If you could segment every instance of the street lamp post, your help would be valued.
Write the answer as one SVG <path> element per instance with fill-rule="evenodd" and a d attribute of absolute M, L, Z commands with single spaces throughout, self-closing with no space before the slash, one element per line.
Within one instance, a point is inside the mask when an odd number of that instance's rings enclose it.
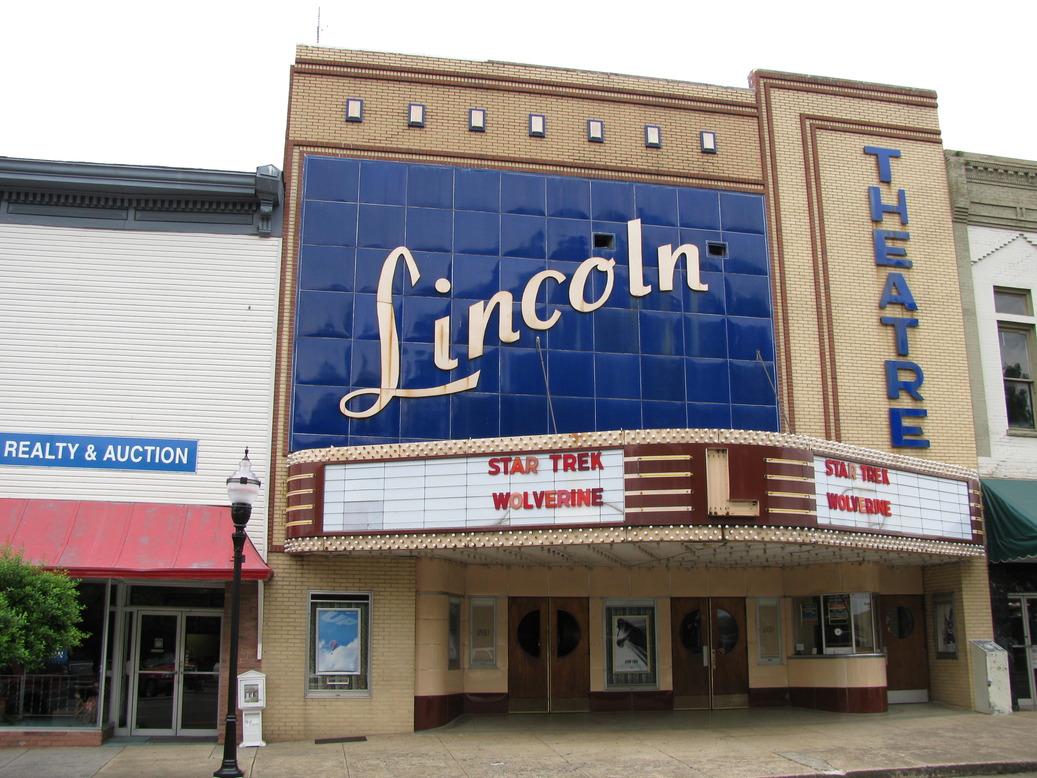
<path fill-rule="evenodd" d="M 234 526 L 232 537 L 234 552 L 234 567 L 227 688 L 224 753 L 222 765 L 213 775 L 217 778 L 243 778 L 243 773 L 237 763 L 237 738 L 236 691 L 240 613 L 241 570 L 244 557 L 245 528 L 251 516 L 252 504 L 258 493 L 260 482 L 253 472 L 247 449 L 237 471 L 226 482 L 231 505 L 231 516 Z"/>

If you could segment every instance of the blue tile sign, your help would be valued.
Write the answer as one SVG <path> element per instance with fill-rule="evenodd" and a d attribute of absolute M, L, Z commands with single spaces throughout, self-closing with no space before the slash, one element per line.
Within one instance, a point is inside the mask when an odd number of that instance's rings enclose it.
<path fill-rule="evenodd" d="M 195 472 L 197 461 L 197 440 L 179 440 L 17 433 L 0 433 L 0 465 L 10 465 L 183 472 Z"/>
<path fill-rule="evenodd" d="M 763 197 L 758 194 L 458 167 L 310 156 L 305 164 L 296 301 L 291 449 L 426 440 L 650 428 L 696 427 L 777 430 L 771 285 Z"/>

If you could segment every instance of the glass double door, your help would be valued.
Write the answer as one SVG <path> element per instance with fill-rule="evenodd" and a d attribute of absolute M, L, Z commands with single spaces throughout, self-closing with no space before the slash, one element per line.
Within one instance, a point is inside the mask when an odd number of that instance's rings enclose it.
<path fill-rule="evenodd" d="M 141 612 L 137 614 L 132 660 L 130 728 L 131 734 L 170 735 L 216 735 L 219 717 L 218 707 L 221 616 L 183 611 Z"/>
<path fill-rule="evenodd" d="M 1009 658 L 1009 666 L 1012 695 L 1019 708 L 1025 710 L 1037 710 L 1037 594 L 1010 596 L 1008 597 L 1011 643 Z"/>

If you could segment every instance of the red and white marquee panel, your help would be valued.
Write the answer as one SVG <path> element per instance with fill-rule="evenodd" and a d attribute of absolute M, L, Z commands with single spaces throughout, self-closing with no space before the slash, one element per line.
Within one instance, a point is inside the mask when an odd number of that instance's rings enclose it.
<path fill-rule="evenodd" d="M 928 475 L 837 459 L 814 456 L 815 473 L 817 524 L 823 526 L 870 529 L 914 535 L 972 540 L 972 532 L 968 485 L 965 481 Z"/>
<path fill-rule="evenodd" d="M 595 450 L 441 458 L 400 461 L 359 462 L 327 465 L 324 472 L 323 532 L 409 531 L 553 525 L 622 524 L 624 519 L 624 457 L 622 449 Z"/>

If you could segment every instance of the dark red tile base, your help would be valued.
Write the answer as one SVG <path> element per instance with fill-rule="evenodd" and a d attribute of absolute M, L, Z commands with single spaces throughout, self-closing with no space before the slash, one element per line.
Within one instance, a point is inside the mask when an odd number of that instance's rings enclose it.
<path fill-rule="evenodd" d="M 885 712 L 888 708 L 886 687 L 844 688 L 804 687 L 789 688 L 789 703 L 793 706 L 836 712 L 865 713 Z"/>
<path fill-rule="evenodd" d="M 414 730 L 418 731 L 442 726 L 463 714 L 463 694 L 458 694 L 447 695 L 414 697 Z"/>
<path fill-rule="evenodd" d="M 590 696 L 590 711 L 595 712 L 618 711 L 660 711 L 673 709 L 673 698 L 672 691 L 666 690 L 659 691 L 615 692 L 592 692 Z"/>
<path fill-rule="evenodd" d="M 790 703 L 789 689 L 785 687 L 779 687 L 775 688 L 750 688 L 749 693 L 749 708 L 768 707 L 788 707 Z"/>

